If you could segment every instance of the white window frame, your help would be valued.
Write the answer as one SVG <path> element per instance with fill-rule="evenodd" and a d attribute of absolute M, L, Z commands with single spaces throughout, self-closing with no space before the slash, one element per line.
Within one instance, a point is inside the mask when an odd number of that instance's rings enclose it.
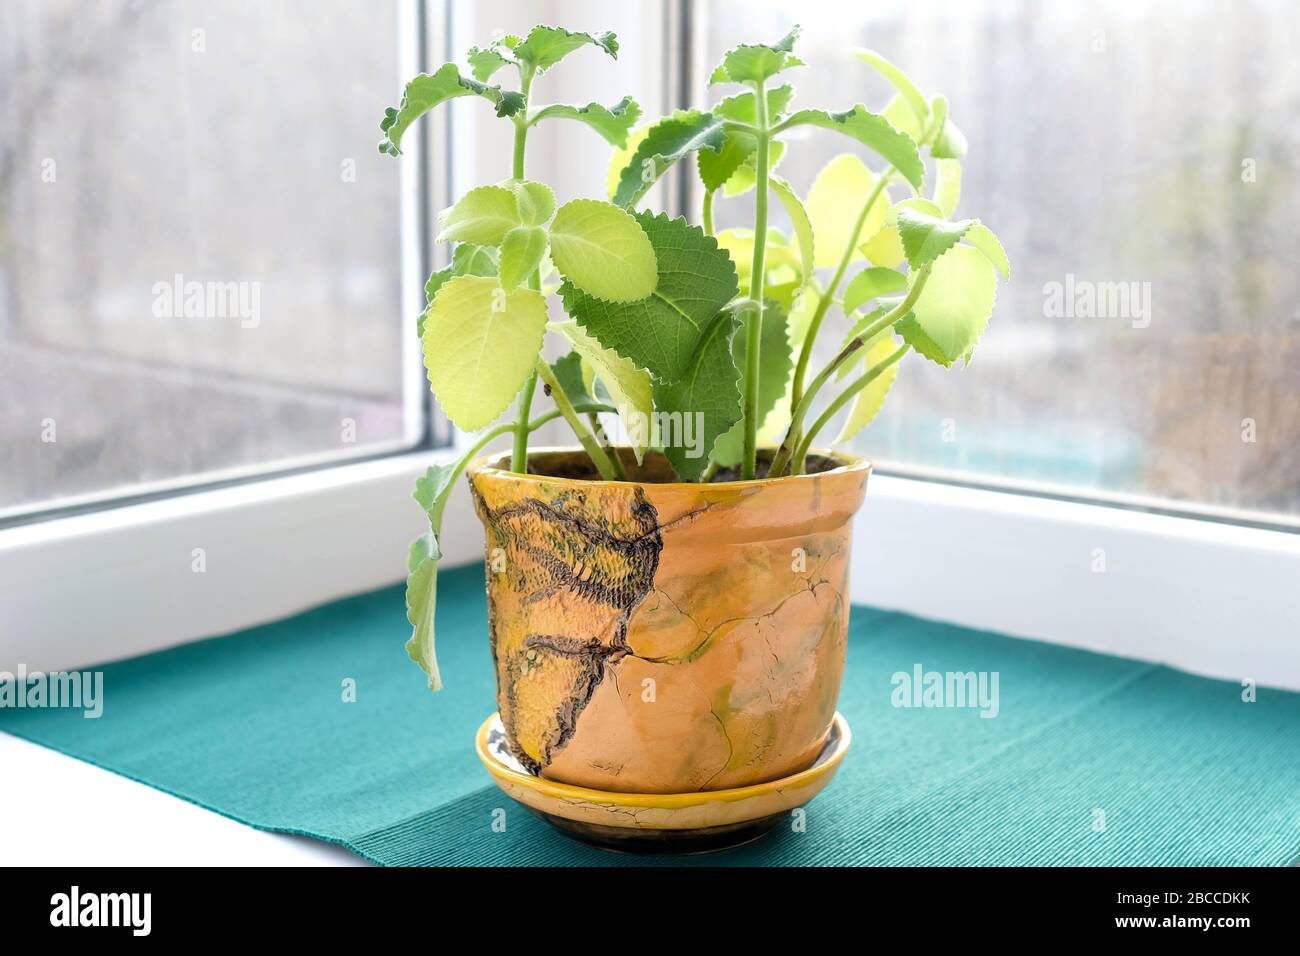
<path fill-rule="evenodd" d="M 1300 690 L 1300 535 L 1266 528 L 877 473 L 869 482 L 867 501 L 856 521 L 852 597 L 859 602 L 978 628 L 1169 664 L 1199 674 Z M 431 464 L 456 454 L 446 449 L 370 460 L 56 518 L 0 531 L 0 670 L 70 668 L 129 656 L 274 620 L 308 607 L 402 581 L 408 543 L 424 530 L 424 517 L 409 498 L 414 480 Z M 634 11 L 607 9 L 625 40 L 673 48 L 679 8 L 645 0 Z M 446 514 L 442 544 L 445 566 L 481 561 L 483 539 L 462 482 Z M 456 112 L 458 143 L 452 169 L 471 173 L 479 131 L 466 131 Z M 678 98 L 661 69 L 648 114 Z M 539 22 L 565 22 L 565 11 L 553 0 L 529 12 Z M 429 16 L 430 49 L 445 49 L 446 20 Z M 457 51 L 480 37 L 462 20 L 453 23 Z M 562 155 L 538 162 L 533 176 L 562 175 Z M 477 4 L 475 15 L 492 26 L 500 2 Z M 204 548 L 205 572 L 193 571 L 194 548 Z M 405 304 L 407 316 L 423 308 L 418 290 Z M 445 172 L 438 170 L 434 196 L 445 195 Z M 624 25 L 639 16 L 642 33 Z M 1095 571 L 1099 548 L 1106 570 Z"/>

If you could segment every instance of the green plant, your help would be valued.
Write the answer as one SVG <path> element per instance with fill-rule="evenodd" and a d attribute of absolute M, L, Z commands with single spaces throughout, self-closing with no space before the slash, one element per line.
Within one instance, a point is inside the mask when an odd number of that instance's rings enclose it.
<path fill-rule="evenodd" d="M 512 470 L 527 471 L 528 435 L 543 423 L 563 417 L 604 480 L 626 480 L 626 464 L 600 427 L 600 413 L 620 415 L 638 464 L 649 450 L 661 450 L 682 481 L 712 480 L 722 467 L 744 479 L 802 474 L 815 439 L 847 408 L 835 445 L 848 440 L 876 416 L 909 350 L 944 366 L 968 361 L 993 309 L 997 272 L 1008 278 L 1010 264 L 994 234 L 975 219 L 953 220 L 966 144 L 941 95 L 927 99 L 904 73 L 874 51 L 855 54 L 890 82 L 897 93 L 879 114 L 859 104 L 840 112 L 791 108 L 795 89 L 774 78 L 803 63 L 794 52 L 798 27 L 776 43 L 741 45 L 727 52 L 709 82 L 744 87 L 707 110 L 681 110 L 633 132 L 641 110 L 629 96 L 612 106 L 534 105 L 534 82 L 571 52 L 590 45 L 616 57 L 616 38 L 541 26 L 468 52 L 469 77 L 452 63 L 410 81 L 399 107 L 386 110 L 380 151 L 398 156 L 403 132 L 425 112 L 453 97 L 478 96 L 515 127 L 509 179 L 472 189 L 441 214 L 439 240 L 454 243 L 450 265 L 429 277 L 427 308 L 418 322 L 430 384 L 452 423 L 469 433 L 490 425 L 514 402 L 516 420 L 487 429 L 460 460 L 428 469 L 414 494 L 430 518 L 430 531 L 410 549 L 407 604 L 414 633 L 407 650 L 439 687 L 432 637 L 438 537 L 448 492 L 469 460 L 497 437 L 512 436 Z M 553 118 L 583 122 L 615 147 L 605 200 L 578 199 L 558 207 L 549 187 L 524 177 L 528 130 Z M 774 170 L 787 151 L 786 133 L 806 126 L 838 133 L 880 159 L 877 171 L 853 153 L 837 156 L 819 173 L 805 200 Z M 635 208 L 665 170 L 693 156 L 704 188 L 700 226 Z M 832 310 L 843 313 L 850 325 L 833 360 L 809 377 L 814 344 Z M 714 201 L 753 194 L 753 229 L 714 231 Z M 673 440 L 646 423 L 686 421 L 697 423 L 695 443 Z M 570 353 L 549 365 L 540 355 L 547 332 L 566 341 Z M 556 409 L 534 416 L 532 407 L 539 378 Z M 791 223 L 788 235 L 768 221 L 773 199 Z M 518 73 L 517 91 L 489 83 L 503 69 Z M 557 292 L 567 318 L 553 321 L 546 306 L 549 292 Z M 934 185 L 927 198 L 925 152 L 934 162 Z M 834 383 L 839 392 L 827 402 L 822 393 Z"/>

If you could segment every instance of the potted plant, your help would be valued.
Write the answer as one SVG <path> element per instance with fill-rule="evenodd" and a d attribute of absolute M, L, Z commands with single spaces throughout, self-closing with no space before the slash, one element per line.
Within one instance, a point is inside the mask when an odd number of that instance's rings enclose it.
<path fill-rule="evenodd" d="M 588 839 L 616 843 L 620 826 L 645 836 L 713 836 L 712 846 L 739 840 L 823 786 L 849 739 L 835 712 L 845 655 L 851 518 L 863 499 L 869 464 L 820 446 L 844 444 L 874 418 L 908 353 L 945 366 L 968 361 L 993 308 L 997 272 L 1008 277 L 1008 260 L 993 233 L 975 219 L 954 219 L 965 143 L 941 95 L 927 98 L 901 70 L 873 51 L 855 54 L 889 81 L 897 93 L 882 110 L 795 108 L 787 71 L 804 65 L 794 51 L 798 28 L 776 43 L 738 46 L 725 54 L 709 81 L 727 91 L 709 110 L 683 110 L 638 128 L 641 110 L 629 96 L 612 105 L 539 105 L 535 87 L 568 53 L 588 45 L 617 56 L 616 37 L 540 26 L 468 52 L 468 75 L 452 63 L 410 81 L 399 106 L 386 111 L 380 150 L 396 156 L 409 124 L 450 97 L 479 96 L 515 129 L 509 178 L 471 189 L 440 215 L 438 240 L 452 243 L 451 265 L 431 275 L 418 327 L 431 388 L 453 424 L 479 435 L 462 459 L 430 468 L 414 491 L 431 527 L 411 548 L 406 607 L 414 631 L 406 649 L 439 688 L 433 633 L 439 528 L 450 488 L 464 470 L 486 533 L 490 643 L 496 669 L 499 718 L 481 734 L 480 752 L 505 790 Z M 555 120 L 583 123 L 614 148 L 606 199 L 581 198 L 559 205 L 549 187 L 526 176 L 528 131 Z M 823 168 L 806 198 L 778 174 L 788 132 L 812 127 L 843 138 L 851 149 Z M 667 169 L 689 159 L 704 183 L 700 225 L 641 209 L 640 200 Z M 752 207 L 752 229 L 713 231 L 713 207 L 719 197 Z M 529 434 L 558 417 L 574 432 L 576 448 L 530 449 Z M 818 370 L 812 362 L 818 337 L 840 339 L 833 358 Z M 541 357 L 547 335 L 568 347 L 558 362 Z M 496 439 L 510 439 L 510 452 L 474 459 Z M 791 229 L 776 228 L 770 213 L 779 206 Z M 518 76 L 517 90 L 493 83 L 499 75 Z M 493 424 L 513 405 L 513 421 Z M 540 390 L 554 408 L 539 410 Z"/>

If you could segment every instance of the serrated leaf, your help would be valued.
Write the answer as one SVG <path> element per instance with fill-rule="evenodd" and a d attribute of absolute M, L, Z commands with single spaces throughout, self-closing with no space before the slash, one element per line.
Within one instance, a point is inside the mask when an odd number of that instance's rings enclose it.
<path fill-rule="evenodd" d="M 512 190 L 516 199 L 519 221 L 525 226 L 540 226 L 545 224 L 555 212 L 555 199 L 553 191 L 543 183 L 526 180 L 511 180 L 503 184 Z"/>
<path fill-rule="evenodd" d="M 855 49 L 854 55 L 871 66 L 885 78 L 895 89 L 902 100 L 912 112 L 919 128 L 924 129 L 929 121 L 929 108 L 924 96 L 906 73 L 890 61 L 878 53 L 868 49 Z"/>
<path fill-rule="evenodd" d="M 648 422 L 652 421 L 654 409 L 652 381 L 649 373 L 615 351 L 606 348 L 573 320 L 552 325 L 554 330 L 566 336 L 593 376 L 608 392 L 612 403 L 618 410 L 637 462 L 642 462 L 650 440 Z"/>
<path fill-rule="evenodd" d="M 898 374 L 898 361 L 885 369 L 857 393 L 851 403 L 848 414 L 832 444 L 839 445 L 851 439 L 877 416 Z M 859 350 L 865 355 L 858 367 L 861 372 L 865 373 L 894 354 L 898 347 L 891 336 L 883 335 L 872 344 Z"/>
<path fill-rule="evenodd" d="M 428 309 L 442 284 L 452 277 L 453 273 L 452 265 L 432 272 L 425 285 L 426 307 L 417 318 L 417 335 L 422 338 L 427 317 Z"/>
<path fill-rule="evenodd" d="M 852 138 L 872 149 L 894 166 L 915 189 L 921 190 L 924 178 L 924 166 L 914 141 L 904 133 L 894 128 L 888 120 L 859 104 L 848 110 L 836 113 L 813 109 L 798 111 L 780 125 L 781 130 L 805 124 L 835 131 Z"/>
<path fill-rule="evenodd" d="M 654 249 L 657 265 L 657 280 L 653 292 L 644 299 L 623 304 L 598 300 L 567 281 L 560 288 L 566 312 L 605 347 L 610 348 L 661 380 L 680 380 L 686 373 L 708 325 L 737 292 L 737 273 L 727 253 L 719 248 L 717 241 L 681 218 L 674 219 L 641 211 L 635 215 Z"/>
<path fill-rule="evenodd" d="M 594 130 L 611 145 L 622 148 L 627 145 L 629 132 L 641 115 L 641 108 L 630 96 L 626 96 L 618 103 L 608 108 L 598 103 L 590 103 L 582 107 L 560 104 L 548 106 L 540 110 L 531 121 L 530 125 L 549 118 L 563 118 L 582 122 Z"/>
<path fill-rule="evenodd" d="M 493 278 L 461 276 L 445 282 L 429 310 L 423 341 L 424 363 L 435 395 L 453 424 L 465 431 L 474 431 L 492 422 L 510 403 L 533 370 L 545 331 L 547 318 L 545 299 L 539 292 L 527 289 L 503 290 Z"/>
<path fill-rule="evenodd" d="M 611 302 L 632 302 L 648 297 L 655 289 L 658 275 L 655 251 L 639 221 L 625 210 L 605 201 L 582 199 L 569 202 L 559 209 L 550 228 L 551 258 L 559 272 L 577 288 L 590 295 Z"/>
<path fill-rule="evenodd" d="M 715 191 L 723 186 L 756 149 L 757 143 L 755 138 L 747 134 L 728 132 L 721 151 L 701 150 L 696 155 L 698 172 L 707 191 Z"/>
<path fill-rule="evenodd" d="M 902 264 L 906 258 L 897 226 L 897 215 L 902 208 L 912 208 L 931 216 L 942 218 L 942 212 L 933 202 L 919 197 L 914 197 L 899 201 L 888 208 L 885 214 L 884 221 L 877 233 L 859 248 L 874 265 L 893 269 Z"/>
<path fill-rule="evenodd" d="M 474 79 L 480 82 L 486 82 L 500 69 L 508 65 L 514 65 L 515 61 L 502 54 L 495 45 L 484 48 L 473 46 L 468 52 L 467 57 Z"/>
<path fill-rule="evenodd" d="M 764 303 L 760 332 L 759 365 L 758 421 L 762 425 L 788 391 L 793 370 L 793 349 L 788 330 L 788 315 L 778 304 L 769 300 Z M 739 463 L 743 454 L 744 438 L 744 424 L 742 419 L 719 437 L 713 451 L 713 457 L 720 465 L 731 466 Z M 743 397 L 747 347 L 747 340 L 742 328 L 733 335 L 732 342 L 733 363 L 740 372 L 741 393 Z"/>
<path fill-rule="evenodd" d="M 501 245 L 499 268 L 500 286 L 506 290 L 512 290 L 523 284 L 538 267 L 547 248 L 547 233 L 545 229 L 535 226 L 519 226 L 507 233 Z"/>
<path fill-rule="evenodd" d="M 907 278 L 902 274 L 891 269 L 880 267 L 868 267 L 857 274 L 846 286 L 843 298 L 842 309 L 848 315 L 865 303 L 880 296 L 907 292 L 908 285 Z"/>
<path fill-rule="evenodd" d="M 724 120 L 692 109 L 676 112 L 652 125 L 620 173 L 617 187 L 612 198 L 617 205 L 626 207 L 639 200 L 670 167 L 691 153 L 701 149 L 720 151 L 725 143 Z"/>
<path fill-rule="evenodd" d="M 972 247 L 958 245 L 932 262 L 929 279 L 913 307 L 913 320 L 903 322 L 896 327 L 905 340 L 925 356 L 947 366 L 968 353 L 985 330 L 995 302 L 997 280 L 993 268 L 982 252 Z"/>
<path fill-rule="evenodd" d="M 881 115 L 896 129 L 910 137 L 915 143 L 920 143 L 923 137 L 924 129 L 917 121 L 914 113 L 901 95 L 894 95 L 881 111 Z"/>
<path fill-rule="evenodd" d="M 414 121 L 434 107 L 452 98 L 469 95 L 483 96 L 494 104 L 498 116 L 512 116 L 526 106 L 523 96 L 517 92 L 507 92 L 469 77 L 462 76 L 455 64 L 447 63 L 432 74 L 420 74 L 407 83 L 399 108 L 388 108 L 379 126 L 386 137 L 379 143 L 379 152 L 395 156 L 401 155 L 400 142 L 405 131 Z"/>
<path fill-rule="evenodd" d="M 712 73 L 709 81 L 710 85 L 723 82 L 746 83 L 761 82 L 783 70 L 803 65 L 803 61 L 792 53 L 794 43 L 802 30 L 796 24 L 785 37 L 773 44 L 742 44 L 728 51 Z"/>
<path fill-rule="evenodd" d="M 714 115 L 752 126 L 758 124 L 756 92 L 749 91 L 722 99 L 709 111 Z M 788 107 L 794 95 L 794 87 L 788 84 L 766 90 L 766 97 L 769 124 L 774 125 Z"/>
<path fill-rule="evenodd" d="M 940 256 L 955 246 L 975 223 L 974 219 L 952 222 L 930 215 L 909 207 L 898 208 L 895 220 L 909 265 L 914 270 L 933 262 Z"/>
<path fill-rule="evenodd" d="M 570 351 L 568 354 L 549 364 L 556 379 L 572 404 L 593 403 L 594 399 L 588 389 L 584 374 L 582 358 L 577 351 Z"/>
<path fill-rule="evenodd" d="M 939 159 L 936 163 L 936 178 L 932 200 L 941 211 L 942 218 L 951 219 L 959 202 L 961 190 L 962 170 L 960 161 L 955 159 Z"/>
<path fill-rule="evenodd" d="M 960 159 L 967 152 L 967 143 L 965 137 L 948 118 L 948 102 L 944 96 L 935 96 L 931 103 L 930 153 L 937 159 Z"/>
<path fill-rule="evenodd" d="M 498 270 L 499 250 L 494 247 L 476 245 L 465 243 L 459 243 L 454 247 L 451 266 L 452 276 L 468 275 L 477 276 L 497 276 Z"/>
<path fill-rule="evenodd" d="M 816 242 L 816 264 L 817 268 L 837 266 L 849 242 L 855 247 L 850 261 L 860 260 L 864 256 L 856 246 L 881 228 L 889 201 L 883 189 L 856 234 L 853 229 L 863 206 L 876 185 L 876 177 L 855 154 L 842 154 L 832 159 L 818 174 L 808 193 L 807 208 Z"/>
<path fill-rule="evenodd" d="M 507 232 L 521 224 L 516 198 L 512 190 L 501 186 L 481 186 L 467 192 L 460 200 L 440 214 L 438 241 L 454 241 L 486 246 L 499 246 Z"/>
<path fill-rule="evenodd" d="M 452 489 L 455 478 L 460 473 L 463 462 L 459 460 L 436 463 L 428 467 L 425 474 L 417 479 L 412 496 L 429 517 L 431 525 L 436 531 L 440 526 L 443 508 Z"/>
<path fill-rule="evenodd" d="M 741 375 L 732 358 L 731 340 L 736 328 L 735 314 L 725 308 L 710 320 L 695 343 L 695 351 L 682 376 L 676 380 L 654 382 L 654 404 L 658 413 L 667 413 L 669 422 L 681 422 L 679 427 L 670 429 L 675 434 L 657 435 L 667 458 L 679 477 L 688 481 L 697 480 L 706 468 L 718 438 L 734 426 L 742 415 L 740 381 Z"/>
<path fill-rule="evenodd" d="M 1010 279 L 1010 264 L 1004 249 L 994 233 L 986 226 L 981 223 L 976 222 L 964 236 L 964 240 L 982 253 L 1006 281 Z"/>
<path fill-rule="evenodd" d="M 406 616 L 414 631 L 405 646 L 408 656 L 426 672 L 429 691 L 439 691 L 442 686 L 435 653 L 434 624 L 436 603 L 437 563 L 441 556 L 436 538 L 432 533 L 427 533 L 412 543 L 408 553 L 408 574 L 406 586 Z"/>
<path fill-rule="evenodd" d="M 594 34 L 580 32 L 572 32 L 562 28 L 539 25 L 532 28 L 525 39 L 513 46 L 513 54 L 519 61 L 534 66 L 540 73 L 545 71 L 576 50 L 587 45 L 594 45 L 606 52 L 610 57 L 616 59 L 619 46 L 615 33 L 609 32 Z"/>
<path fill-rule="evenodd" d="M 744 194 L 755 187 L 757 181 L 756 156 L 752 151 L 735 170 L 723 187 L 723 195 L 728 198 L 734 198 Z M 786 143 L 774 139 L 769 145 L 769 172 L 774 171 L 784 155 Z"/>
<path fill-rule="evenodd" d="M 806 281 L 813 276 L 815 265 L 815 248 L 814 231 L 809 214 L 804 205 L 789 183 L 779 177 L 771 176 L 769 180 L 771 190 L 775 194 L 791 221 L 793 231 L 800 253 L 800 265 L 802 281 Z"/>

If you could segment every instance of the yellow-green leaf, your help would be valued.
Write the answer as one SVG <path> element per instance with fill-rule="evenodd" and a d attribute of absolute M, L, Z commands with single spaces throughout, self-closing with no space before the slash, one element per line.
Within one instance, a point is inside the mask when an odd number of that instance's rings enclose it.
<path fill-rule="evenodd" d="M 547 234 L 545 229 L 535 226 L 519 226 L 507 233 L 501 245 L 499 264 L 500 283 L 503 289 L 511 290 L 523 284 L 538 267 L 547 248 Z"/>
<path fill-rule="evenodd" d="M 914 323 L 928 341 L 912 341 L 907 330 L 912 323 L 900 323 L 899 330 L 906 340 L 929 358 L 947 366 L 966 355 L 986 328 L 995 303 L 997 280 L 992 266 L 981 250 L 960 245 L 949 250 L 933 262 L 929 278 L 913 308 Z"/>
<path fill-rule="evenodd" d="M 863 206 L 876 184 L 876 177 L 861 159 L 852 154 L 841 154 L 830 161 L 816 177 L 807 197 L 807 208 L 816 242 L 815 263 L 818 268 L 837 266 L 847 245 L 852 243 L 855 249 L 850 261 L 864 258 L 858 244 L 881 229 L 889 199 L 883 191 L 866 217 L 860 230 L 853 230 Z"/>
<path fill-rule="evenodd" d="M 778 177 L 770 177 L 771 189 L 781 203 L 791 221 L 794 233 L 800 252 L 802 281 L 806 282 L 812 277 L 815 265 L 814 231 L 809 214 L 790 184 Z"/>
<path fill-rule="evenodd" d="M 655 290 L 657 279 L 657 261 L 654 249 L 643 228 L 631 214 L 610 203 L 597 200 L 581 199 L 567 203 L 558 210 L 550 229 L 551 257 L 557 269 L 577 288 L 596 298 L 612 302 L 631 302 L 646 298 Z"/>
<path fill-rule="evenodd" d="M 538 292 L 527 289 L 503 290 L 495 278 L 460 276 L 443 283 L 428 311 L 423 338 L 424 359 L 429 380 L 437 398 L 451 421 L 464 431 L 474 431 L 491 423 L 511 402 L 534 368 L 545 332 L 547 317 L 545 298 Z"/>
<path fill-rule="evenodd" d="M 867 385 L 858 391 L 851 404 L 849 412 L 833 444 L 838 445 L 851 439 L 878 414 L 897 376 L 898 366 L 896 362 L 883 371 Z M 887 359 L 897 351 L 898 346 L 891 336 L 885 335 L 878 338 L 869 346 L 861 350 L 866 354 L 860 370 L 865 373 L 881 362 Z"/>
<path fill-rule="evenodd" d="M 469 191 L 454 205 L 440 214 L 438 241 L 453 241 L 489 246 L 499 246 L 508 231 L 521 224 L 518 206 L 514 193 L 510 188 L 499 186 L 482 186 Z"/>

